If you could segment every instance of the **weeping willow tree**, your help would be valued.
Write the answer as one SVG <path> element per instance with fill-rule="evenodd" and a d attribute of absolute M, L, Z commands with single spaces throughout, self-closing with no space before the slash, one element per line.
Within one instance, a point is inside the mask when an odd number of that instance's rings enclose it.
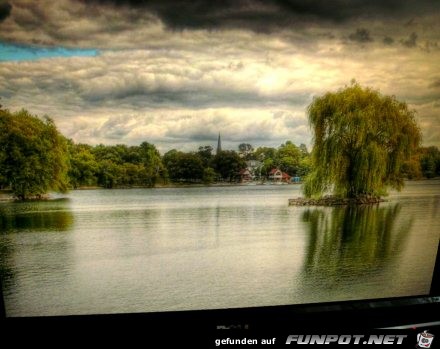
<path fill-rule="evenodd" d="M 321 197 L 327 190 L 339 197 L 355 198 L 365 195 L 379 197 L 386 194 L 387 186 L 400 190 L 403 186 L 403 180 L 400 169 L 403 163 L 418 148 L 421 138 L 420 130 L 414 118 L 414 111 L 409 109 L 406 103 L 398 101 L 394 96 L 385 96 L 378 92 L 369 88 L 362 88 L 357 82 L 334 93 L 327 93 L 321 97 L 316 97 L 308 108 L 309 123 L 314 135 L 314 145 L 312 153 L 312 170 L 306 179 L 303 190 L 306 197 Z"/>

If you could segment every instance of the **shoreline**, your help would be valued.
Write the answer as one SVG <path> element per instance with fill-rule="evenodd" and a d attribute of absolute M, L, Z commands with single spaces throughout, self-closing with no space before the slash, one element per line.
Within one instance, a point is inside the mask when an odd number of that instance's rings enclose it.
<path fill-rule="evenodd" d="M 159 184 L 153 187 L 141 186 L 106 188 L 95 186 L 86 186 L 69 189 L 69 191 L 94 190 L 110 190 L 133 189 L 157 189 L 180 188 L 191 188 L 214 187 L 227 187 L 250 186 L 298 186 L 304 183 L 303 182 L 297 183 L 275 183 L 267 181 L 265 182 L 257 182 L 235 183 L 214 183 L 210 184 L 196 183 L 181 183 Z M 0 203 L 5 202 L 22 202 L 14 198 L 11 190 L 5 189 L 0 189 Z M 306 199 L 302 197 L 289 199 L 289 205 L 292 206 L 299 206 L 308 205 L 303 203 Z M 436 177 L 432 178 L 427 178 L 412 180 L 405 180 L 405 182 L 414 183 L 422 183 L 428 181 L 440 181 L 440 177 Z M 44 198 L 39 200 L 37 199 L 33 199 L 25 200 L 25 202 L 32 201 L 40 201 L 53 200 L 50 193 Z M 317 204 L 313 204 L 312 202 L 311 206 L 327 206 L 329 205 Z M 376 203 L 387 201 L 382 199 L 381 201 L 373 202 Z M 346 205 L 346 203 L 342 203 L 333 205 Z M 303 200 L 295 203 L 294 200 Z M 293 204 L 290 204 L 291 200 Z"/>
<path fill-rule="evenodd" d="M 258 182 L 236 183 L 214 183 L 210 184 L 196 183 L 186 183 L 158 184 L 153 187 L 145 186 L 125 186 L 110 188 L 105 188 L 97 186 L 84 187 L 80 187 L 70 190 L 109 190 L 132 189 L 151 189 L 174 188 L 180 188 L 203 187 L 224 187 L 247 186 L 263 186 L 267 185 L 271 186 L 288 185 L 299 185 L 303 183 L 272 183 L 265 181 L 267 182 Z"/>
<path fill-rule="evenodd" d="M 291 206 L 343 206 L 366 205 L 375 205 L 388 201 L 380 197 L 375 197 L 367 195 L 363 195 L 355 198 L 343 198 L 332 196 L 325 196 L 321 198 L 317 199 L 299 197 L 288 200 L 288 205 Z"/>
<path fill-rule="evenodd" d="M 147 186 L 123 186 L 111 188 L 107 188 L 96 186 L 85 186 L 74 188 L 69 189 L 67 193 L 72 191 L 93 190 L 113 190 L 136 189 L 162 189 L 185 188 L 192 188 L 215 187 L 226 187 L 249 186 L 281 186 L 292 185 L 297 186 L 303 183 L 272 183 L 267 181 L 265 182 L 257 182 L 235 183 L 227 183 L 229 182 L 219 183 L 206 184 L 200 183 L 182 183 L 158 184 L 153 187 Z M 41 201 L 45 201 L 54 199 L 51 196 L 54 192 L 47 194 L 41 199 L 32 198 L 22 201 L 15 198 L 14 197 L 11 190 L 0 190 L 0 202 L 18 202 Z"/>

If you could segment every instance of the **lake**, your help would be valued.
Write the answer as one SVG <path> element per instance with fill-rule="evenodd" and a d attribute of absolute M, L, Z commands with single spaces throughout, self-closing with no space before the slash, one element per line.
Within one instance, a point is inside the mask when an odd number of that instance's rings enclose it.
<path fill-rule="evenodd" d="M 344 207 L 288 207 L 288 199 L 301 195 L 299 185 L 277 185 L 105 190 L 78 190 L 45 202 L 0 203 L 0 267 L 7 316 L 20 316 L 139 312 L 246 307 L 417 295 L 423 295 L 429 292 L 440 232 L 440 180 L 427 181 L 409 182 L 401 193 L 391 192 L 387 202 L 372 206 Z"/>

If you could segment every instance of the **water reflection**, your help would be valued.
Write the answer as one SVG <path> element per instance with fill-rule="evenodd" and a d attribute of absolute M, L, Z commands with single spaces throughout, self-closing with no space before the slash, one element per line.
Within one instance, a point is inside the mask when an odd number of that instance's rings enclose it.
<path fill-rule="evenodd" d="M 73 220 L 73 216 L 68 207 L 69 200 L 63 199 L 40 202 L 27 202 L 21 203 L 17 202 L 0 205 L 0 232 L 38 231 L 66 231 L 72 226 Z"/>
<path fill-rule="evenodd" d="M 2 280 L 5 303 L 7 314 L 11 313 L 11 309 L 18 310 L 24 309 L 38 313 L 43 304 L 22 294 L 31 294 L 45 285 L 51 285 L 44 291 L 44 295 L 37 291 L 39 299 L 45 297 L 50 300 L 59 299 L 59 292 L 66 292 L 69 282 L 69 276 L 65 271 L 72 262 L 72 249 L 70 241 L 71 234 L 54 234 L 54 232 L 70 232 L 74 221 L 69 200 L 51 200 L 42 202 L 18 202 L 4 203 L 0 205 L 0 276 Z"/>
<path fill-rule="evenodd" d="M 70 194 L 71 200 L 21 203 L 0 203 L 0 273 L 4 278 L 4 292 L 7 314 L 11 316 L 55 315 L 225 308 L 302 303 L 426 294 L 429 290 L 440 228 L 438 220 L 440 204 L 429 185 L 424 192 L 418 184 L 416 194 L 406 191 L 404 197 L 396 195 L 393 200 L 378 207 L 326 208 L 286 207 L 287 198 L 292 196 L 289 188 L 274 186 L 267 190 L 256 187 L 169 189 L 142 189 L 106 191 L 75 191 Z"/>
<path fill-rule="evenodd" d="M 14 273 L 11 263 L 7 263 L 7 262 L 10 258 L 13 247 L 12 247 L 10 242 L 3 242 L 1 243 L 0 244 L 0 277 L 1 285 L 4 287 L 9 280 L 12 280 Z"/>
<path fill-rule="evenodd" d="M 307 223 L 309 239 L 304 265 L 305 276 L 311 281 L 318 279 L 329 287 L 345 281 L 344 278 L 365 278 L 380 270 L 385 270 L 395 262 L 396 258 L 405 247 L 407 237 L 413 223 L 413 217 L 404 217 L 400 215 L 401 207 L 398 203 L 390 206 L 365 206 L 310 209 L 304 212 L 302 219 Z"/>

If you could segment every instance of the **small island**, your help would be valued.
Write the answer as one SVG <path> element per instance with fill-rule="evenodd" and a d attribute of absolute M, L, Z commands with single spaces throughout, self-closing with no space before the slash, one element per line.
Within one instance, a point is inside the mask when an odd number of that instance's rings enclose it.
<path fill-rule="evenodd" d="M 379 197 L 365 195 L 354 198 L 345 198 L 327 195 L 317 199 L 311 198 L 299 198 L 289 199 L 289 206 L 337 206 L 354 205 L 377 204 L 387 201 Z"/>

